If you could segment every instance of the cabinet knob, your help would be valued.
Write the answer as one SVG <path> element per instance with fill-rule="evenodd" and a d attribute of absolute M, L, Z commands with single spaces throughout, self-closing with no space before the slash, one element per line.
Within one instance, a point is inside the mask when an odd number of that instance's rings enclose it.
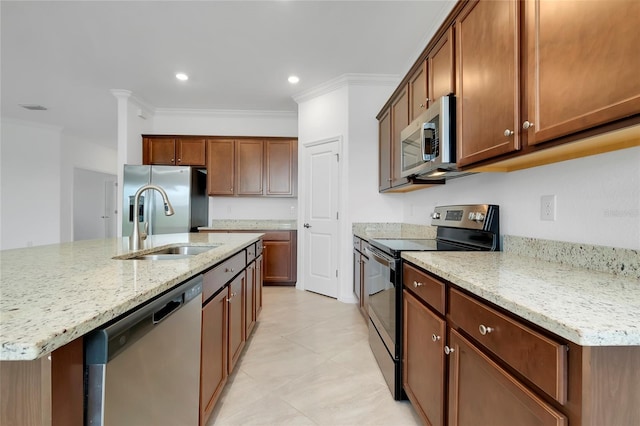
<path fill-rule="evenodd" d="M 171 163 L 174 163 L 175 161 L 175 160 L 173 157 L 171 160 Z"/>
<path fill-rule="evenodd" d="M 454 348 L 448 347 L 450 346 L 445 346 L 444 349 L 445 354 L 448 355 L 449 355 L 454 352 Z"/>
<path fill-rule="evenodd" d="M 180 157 L 178 160 L 178 163 L 182 162 L 181 161 Z"/>
<path fill-rule="evenodd" d="M 424 284 L 420 282 L 414 281 L 413 284 L 415 288 L 419 287 L 424 285 Z"/>
<path fill-rule="evenodd" d="M 236 293 L 231 293 L 231 296 L 225 300 L 229 303 L 231 303 L 232 299 L 236 296 Z"/>
<path fill-rule="evenodd" d="M 522 123 L 522 127 L 524 130 L 528 130 L 528 129 L 533 127 L 534 125 L 534 123 L 528 121 L 524 121 L 523 125 Z"/>
<path fill-rule="evenodd" d="M 234 271 L 234 269 L 232 268 L 225 268 L 225 272 L 229 272 L 233 273 Z"/>
<path fill-rule="evenodd" d="M 509 136 L 513 136 L 514 135 L 514 131 L 509 129 L 506 129 L 504 132 L 504 136 L 509 137 Z"/>
<path fill-rule="evenodd" d="M 485 326 L 486 325 L 481 324 L 480 326 L 479 324 L 479 331 L 482 336 L 486 335 L 494 331 L 494 328 Z"/>
<path fill-rule="evenodd" d="M 424 110 L 425 106 L 424 104 L 420 104 L 419 106 L 422 110 L 423 108 Z"/>
<path fill-rule="evenodd" d="M 431 338 L 433 342 L 436 342 L 440 340 L 442 338 L 434 333 Z"/>

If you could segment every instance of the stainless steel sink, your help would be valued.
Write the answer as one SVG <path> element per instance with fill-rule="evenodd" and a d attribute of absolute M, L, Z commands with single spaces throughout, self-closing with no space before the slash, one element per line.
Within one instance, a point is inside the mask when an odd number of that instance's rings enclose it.
<path fill-rule="evenodd" d="M 188 258 L 214 249 L 220 246 L 218 243 L 213 245 L 180 245 L 153 250 L 146 253 L 131 257 L 123 256 L 116 257 L 116 259 L 127 260 L 175 260 Z"/>

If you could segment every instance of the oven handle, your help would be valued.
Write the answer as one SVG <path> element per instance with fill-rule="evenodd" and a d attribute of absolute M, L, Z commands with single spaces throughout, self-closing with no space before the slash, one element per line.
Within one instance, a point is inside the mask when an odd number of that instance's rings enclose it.
<path fill-rule="evenodd" d="M 365 252 L 376 260 L 377 262 L 382 264 L 392 269 L 396 269 L 393 267 L 395 267 L 394 260 L 388 258 L 381 253 L 378 252 L 373 250 L 368 247 L 365 247 Z"/>

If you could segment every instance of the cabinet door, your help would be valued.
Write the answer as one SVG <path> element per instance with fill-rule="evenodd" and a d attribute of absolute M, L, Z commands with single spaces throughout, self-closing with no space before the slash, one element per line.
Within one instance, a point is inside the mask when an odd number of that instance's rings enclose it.
<path fill-rule="evenodd" d="M 481 0 L 470 2 L 462 12 L 456 24 L 457 84 L 457 123 L 458 127 L 457 154 L 459 165 L 467 165 L 518 150 L 520 146 L 518 118 L 519 77 L 518 21 L 520 3 L 515 0 L 496 1 Z"/>
<path fill-rule="evenodd" d="M 266 166 L 265 183 L 266 187 L 265 194 L 268 196 L 284 196 L 293 197 L 297 195 L 297 140 L 267 140 L 265 143 L 265 162 Z"/>
<path fill-rule="evenodd" d="M 428 89 L 429 105 L 439 98 L 455 92 L 454 78 L 455 74 L 454 59 L 453 27 L 451 27 L 441 38 L 429 54 L 428 61 L 428 67 L 429 87 Z"/>
<path fill-rule="evenodd" d="M 354 249 L 353 254 L 353 291 L 358 301 L 360 309 L 362 306 L 362 296 L 361 290 L 362 272 L 361 255 L 358 251 Z"/>
<path fill-rule="evenodd" d="M 209 139 L 207 142 L 207 178 L 208 194 L 213 196 L 216 195 L 234 195 L 234 162 L 235 156 L 234 141 L 229 139 Z"/>
<path fill-rule="evenodd" d="M 236 195 L 263 195 L 263 140 L 243 139 L 235 141 L 236 161 L 235 165 L 236 187 Z"/>
<path fill-rule="evenodd" d="M 176 165 L 175 152 L 175 139 L 171 138 L 143 138 L 143 164 L 148 165 Z"/>
<path fill-rule="evenodd" d="M 292 282 L 291 247 L 291 241 L 270 241 L 264 240 L 264 250 L 263 254 L 264 260 L 264 283 L 279 282 Z"/>
<path fill-rule="evenodd" d="M 245 336 L 245 315 L 244 311 L 245 307 L 246 276 L 243 272 L 228 284 L 228 305 L 229 313 L 228 317 L 229 321 L 228 330 L 228 374 L 231 374 L 238 360 L 244 346 Z"/>
<path fill-rule="evenodd" d="M 202 138 L 185 138 L 176 140 L 176 149 L 177 165 L 206 166 L 206 140 Z"/>
<path fill-rule="evenodd" d="M 419 115 L 427 109 L 428 105 L 428 93 L 427 86 L 429 70 L 428 65 L 428 61 L 424 61 L 409 79 L 409 91 L 410 121 L 414 120 Z"/>
<path fill-rule="evenodd" d="M 640 56 L 638 48 L 638 33 L 640 26 L 640 1 L 540 1 L 526 2 L 526 13 L 528 110 L 522 121 L 528 121 L 535 124 L 527 129 L 528 145 L 533 145 L 575 132 L 636 114 L 640 111 Z"/>
<path fill-rule="evenodd" d="M 408 89 L 406 86 L 394 100 L 391 107 L 391 156 L 392 160 L 391 167 L 391 187 L 398 186 L 407 182 L 406 178 L 401 178 L 401 159 L 400 150 L 401 138 L 400 133 L 409 123 L 409 104 Z"/>
<path fill-rule="evenodd" d="M 391 163 L 392 159 L 391 154 L 391 115 L 390 108 L 384 112 L 379 121 L 379 191 L 383 191 L 391 188 Z"/>
<path fill-rule="evenodd" d="M 450 356 L 449 381 L 449 424 L 453 426 L 474 426 L 479 425 L 512 426 L 516 420 L 519 426 L 559 426 L 568 424 L 566 417 L 552 407 L 491 360 L 471 343 L 455 331 L 451 329 L 449 345 L 453 350 Z"/>
<path fill-rule="evenodd" d="M 246 275 L 245 312 L 245 333 L 246 339 L 248 339 L 255 325 L 256 319 L 255 303 L 256 299 L 256 271 L 255 262 L 252 262 L 245 270 Z"/>
<path fill-rule="evenodd" d="M 203 307 L 202 314 L 201 370 L 200 395 L 200 426 L 205 425 L 226 382 L 228 374 L 227 359 L 227 329 L 228 323 L 227 316 L 228 294 L 227 290 L 223 290 Z"/>
<path fill-rule="evenodd" d="M 426 424 L 434 426 L 444 426 L 445 359 L 444 346 L 446 323 L 408 292 L 404 289 L 403 294 L 404 319 L 403 340 L 403 387 L 414 407 Z"/>
<path fill-rule="evenodd" d="M 360 261 L 360 276 L 361 274 L 360 283 L 360 290 L 361 294 L 360 307 L 362 313 L 367 320 L 368 318 L 368 312 L 369 292 L 366 286 L 366 274 L 369 269 L 367 268 L 367 264 L 370 260 L 365 256 L 361 254 Z"/>

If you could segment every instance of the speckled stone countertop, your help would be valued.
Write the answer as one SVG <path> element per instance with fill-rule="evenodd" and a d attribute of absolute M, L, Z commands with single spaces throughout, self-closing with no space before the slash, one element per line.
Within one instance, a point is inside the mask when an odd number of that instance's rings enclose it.
<path fill-rule="evenodd" d="M 185 233 L 150 236 L 145 242 L 144 249 L 135 253 L 142 254 L 156 248 L 178 244 L 207 245 L 220 245 L 209 251 L 184 259 L 155 261 L 145 260 L 119 260 L 112 257 L 133 254 L 128 248 L 128 238 L 94 240 L 0 251 L 1 276 L 0 281 L 0 360 L 31 360 L 41 357 L 81 336 L 223 260 L 261 237 L 261 233 Z"/>
<path fill-rule="evenodd" d="M 640 279 L 591 270 L 510 253 L 497 252 L 403 252 L 403 258 L 478 296 L 575 343 L 585 346 L 640 346 Z"/>
<path fill-rule="evenodd" d="M 297 230 L 297 220 L 212 220 L 212 224 L 211 227 L 198 227 L 199 230 Z"/>

